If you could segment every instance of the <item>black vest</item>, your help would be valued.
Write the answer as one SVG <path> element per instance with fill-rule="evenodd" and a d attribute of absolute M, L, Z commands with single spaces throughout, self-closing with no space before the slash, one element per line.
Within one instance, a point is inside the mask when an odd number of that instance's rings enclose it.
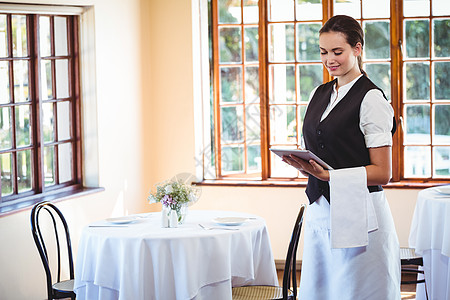
<path fill-rule="evenodd" d="M 318 87 L 308 106 L 303 125 L 303 133 L 306 149 L 311 151 L 335 169 L 347 168 L 365 166 L 370 164 L 370 158 L 368 149 L 366 147 L 364 136 L 359 127 L 360 121 L 360 108 L 363 98 L 369 90 L 377 89 L 384 93 L 363 74 L 354 84 L 348 92 L 334 108 L 330 112 L 326 118 L 321 122 L 320 121 L 322 115 L 329 103 L 332 90 L 336 80 L 329 82 Z M 315 177 L 310 175 L 308 181 L 306 192 L 310 203 L 314 203 L 322 194 L 330 203 L 330 196 L 329 183 L 320 180 Z M 382 191 L 382 186 L 368 186 L 369 192 Z M 395 118 L 392 133 L 395 133 Z"/>

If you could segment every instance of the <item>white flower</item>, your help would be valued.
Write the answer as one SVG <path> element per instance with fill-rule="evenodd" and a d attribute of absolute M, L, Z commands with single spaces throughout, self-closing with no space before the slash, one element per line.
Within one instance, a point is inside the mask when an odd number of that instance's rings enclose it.
<path fill-rule="evenodd" d="M 172 193 L 173 191 L 172 185 L 170 184 L 166 186 L 165 189 L 165 193 L 168 194 Z"/>
<path fill-rule="evenodd" d="M 148 200 L 150 204 L 155 203 L 157 203 L 158 202 L 155 196 L 153 195 L 149 195 Z"/>
<path fill-rule="evenodd" d="M 197 199 L 194 193 L 192 191 L 188 196 L 189 202 L 195 202 Z"/>

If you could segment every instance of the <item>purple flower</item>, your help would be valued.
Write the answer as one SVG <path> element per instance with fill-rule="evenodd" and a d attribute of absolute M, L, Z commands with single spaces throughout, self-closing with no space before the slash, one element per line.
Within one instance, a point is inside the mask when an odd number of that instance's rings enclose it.
<path fill-rule="evenodd" d="M 169 195 L 165 195 L 161 200 L 161 203 L 165 206 L 171 206 L 171 205 L 176 203 L 173 198 Z"/>

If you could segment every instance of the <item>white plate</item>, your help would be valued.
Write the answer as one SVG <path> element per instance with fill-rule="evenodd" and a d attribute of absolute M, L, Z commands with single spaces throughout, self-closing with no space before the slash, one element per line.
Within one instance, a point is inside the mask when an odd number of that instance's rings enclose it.
<path fill-rule="evenodd" d="M 449 195 L 450 195 L 450 185 L 443 185 L 445 186 L 440 186 L 435 188 L 436 191 L 442 194 Z"/>
<path fill-rule="evenodd" d="M 135 222 L 138 218 L 134 216 L 126 216 L 122 217 L 110 218 L 106 219 L 107 222 L 115 224 L 126 224 L 130 223 Z"/>
<path fill-rule="evenodd" d="M 214 221 L 214 222 L 221 225 L 233 226 L 237 226 L 242 224 L 247 221 L 248 218 L 236 217 L 218 217 L 212 220 Z"/>

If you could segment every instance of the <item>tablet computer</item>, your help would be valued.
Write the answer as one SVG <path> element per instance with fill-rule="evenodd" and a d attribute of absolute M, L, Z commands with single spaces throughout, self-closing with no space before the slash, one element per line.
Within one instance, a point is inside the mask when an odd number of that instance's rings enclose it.
<path fill-rule="evenodd" d="M 333 170 L 334 169 L 316 155 L 312 152 L 308 150 L 288 149 L 273 148 L 269 148 L 270 151 L 277 155 L 281 158 L 284 156 L 294 155 L 304 160 L 308 161 L 312 159 L 322 166 L 324 168 L 329 170 Z"/>

